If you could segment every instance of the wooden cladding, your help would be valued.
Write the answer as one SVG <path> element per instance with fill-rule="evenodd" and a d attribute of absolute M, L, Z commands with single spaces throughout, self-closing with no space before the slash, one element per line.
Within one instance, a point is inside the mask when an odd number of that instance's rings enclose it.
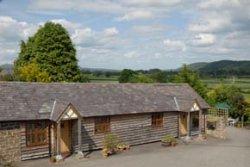
<path fill-rule="evenodd" d="M 153 113 L 152 116 L 152 127 L 158 127 L 156 128 L 160 127 L 163 127 L 163 113 Z"/>
<path fill-rule="evenodd" d="M 105 133 L 110 132 L 110 117 L 104 116 L 106 117 L 96 117 L 95 120 L 95 133 Z"/>
<path fill-rule="evenodd" d="M 26 124 L 26 146 L 30 147 L 37 146 L 47 145 L 48 143 L 48 125 L 47 127 L 46 122 L 31 122 Z"/>

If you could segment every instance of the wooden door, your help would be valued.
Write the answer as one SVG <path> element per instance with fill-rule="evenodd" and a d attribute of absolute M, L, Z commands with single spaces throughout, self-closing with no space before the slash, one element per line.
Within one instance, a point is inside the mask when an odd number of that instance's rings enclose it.
<path fill-rule="evenodd" d="M 60 148 L 61 146 L 60 150 L 61 148 L 61 153 L 64 154 L 70 153 L 71 149 L 71 139 L 70 130 L 71 126 L 70 121 L 62 121 L 61 124 L 61 139 L 60 144 L 61 142 L 60 146 L 61 144 Z"/>
<path fill-rule="evenodd" d="M 180 124 L 180 128 L 179 126 L 180 131 L 180 135 L 183 136 L 187 135 L 187 113 L 181 113 L 180 116 L 180 122 L 179 120 Z"/>

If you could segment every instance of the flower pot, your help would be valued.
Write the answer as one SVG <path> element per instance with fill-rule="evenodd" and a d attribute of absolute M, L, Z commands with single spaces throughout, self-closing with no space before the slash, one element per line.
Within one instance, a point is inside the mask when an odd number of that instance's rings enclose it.
<path fill-rule="evenodd" d="M 161 144 L 162 146 L 167 147 L 171 146 L 171 142 L 166 142 L 162 141 Z"/>
<path fill-rule="evenodd" d="M 177 144 L 176 142 L 172 142 L 171 144 L 174 148 Z"/>

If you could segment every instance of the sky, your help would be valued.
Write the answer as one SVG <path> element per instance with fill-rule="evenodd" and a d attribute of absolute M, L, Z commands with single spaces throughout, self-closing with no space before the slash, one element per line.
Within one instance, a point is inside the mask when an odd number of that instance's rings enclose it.
<path fill-rule="evenodd" d="M 12 63 L 18 55 L 20 41 L 25 40 L 36 32 L 39 27 L 43 25 L 46 21 L 51 21 L 62 24 L 68 31 L 77 51 L 78 62 L 81 67 L 96 68 L 121 69 L 127 68 L 136 69 L 150 69 L 154 68 L 167 69 L 179 68 L 183 64 L 187 64 L 197 62 L 208 62 L 220 60 L 250 60 L 250 0 L 70 0 L 0 0 L 0 64 Z"/>

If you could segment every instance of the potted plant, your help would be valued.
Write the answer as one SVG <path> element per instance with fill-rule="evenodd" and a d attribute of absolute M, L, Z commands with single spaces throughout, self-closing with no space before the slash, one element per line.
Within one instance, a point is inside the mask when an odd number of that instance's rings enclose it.
<path fill-rule="evenodd" d="M 173 137 L 171 143 L 172 146 L 176 146 L 178 144 L 177 139 Z"/>
<path fill-rule="evenodd" d="M 161 141 L 162 145 L 162 146 L 166 147 L 171 146 L 172 141 L 174 137 L 171 135 L 165 135 L 162 139 Z"/>
<path fill-rule="evenodd" d="M 109 133 L 111 134 L 107 134 L 104 138 L 103 145 L 102 153 L 104 157 L 108 157 L 110 155 L 115 154 L 117 150 L 117 146 L 119 143 L 118 137 L 116 135 Z"/>
<path fill-rule="evenodd" d="M 131 147 L 128 145 L 123 143 L 119 143 L 117 146 L 117 150 L 122 151 L 127 150 Z"/>
<path fill-rule="evenodd" d="M 55 156 L 51 156 L 50 158 L 50 162 L 54 163 L 57 162 L 56 157 Z"/>

